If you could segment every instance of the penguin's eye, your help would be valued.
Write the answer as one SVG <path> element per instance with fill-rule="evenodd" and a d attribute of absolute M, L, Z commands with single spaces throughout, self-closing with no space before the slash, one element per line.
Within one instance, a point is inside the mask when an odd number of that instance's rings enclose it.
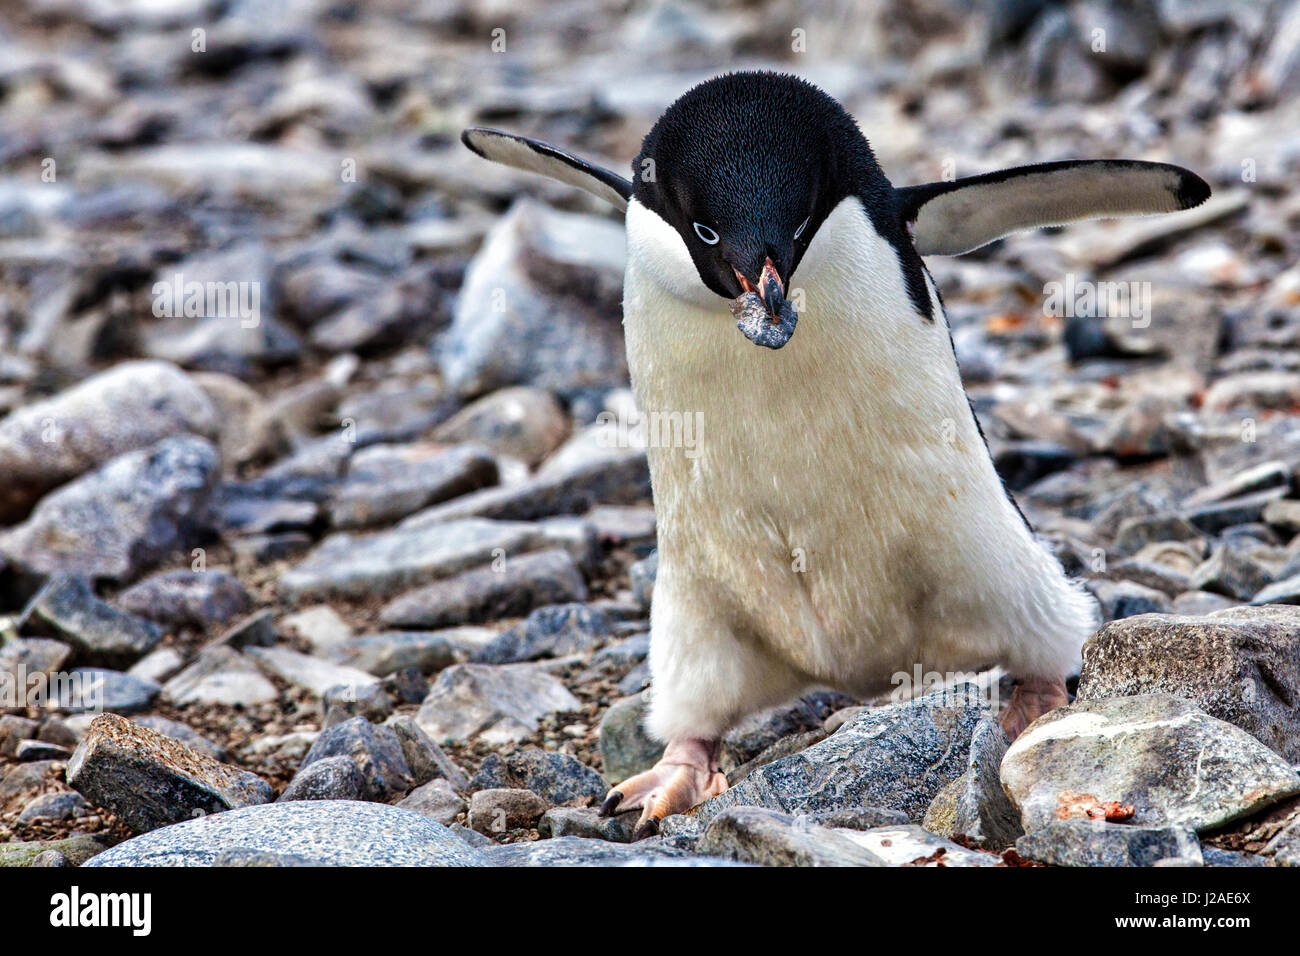
<path fill-rule="evenodd" d="M 804 232 L 810 221 L 810 216 L 801 223 L 794 233 L 793 239 L 799 239 L 803 232 Z"/>
<path fill-rule="evenodd" d="M 716 245 L 720 239 L 719 235 L 712 229 L 700 223 L 697 222 L 692 224 L 698 237 L 704 242 L 709 245 Z"/>

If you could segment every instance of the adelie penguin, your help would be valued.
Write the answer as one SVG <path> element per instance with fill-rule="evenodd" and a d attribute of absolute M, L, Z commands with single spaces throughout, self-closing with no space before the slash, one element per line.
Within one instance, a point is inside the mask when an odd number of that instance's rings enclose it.
<path fill-rule="evenodd" d="M 863 696 L 888 689 L 896 672 L 962 672 L 1001 664 L 1018 683 L 1001 717 L 1009 736 L 1068 699 L 1064 681 L 1099 620 L 1095 604 L 1038 540 L 1003 487 L 962 387 L 943 307 L 921 256 L 965 254 L 1012 231 L 1097 217 L 1173 212 L 1203 203 L 1210 189 L 1196 174 L 1169 164 L 1114 160 L 1047 163 L 927 185 L 892 187 L 854 120 L 835 100 L 800 78 L 770 73 L 733 73 L 686 91 L 654 124 L 627 179 L 547 144 L 489 129 L 467 129 L 462 141 L 481 156 L 581 187 L 626 210 L 625 337 L 632 383 L 641 412 L 703 413 L 696 448 L 651 447 L 648 452 L 658 526 L 659 568 L 652 601 L 650 731 L 668 745 L 658 765 L 615 786 L 603 811 L 642 809 L 638 835 L 728 787 L 718 762 L 720 737 L 741 718 L 821 685 Z"/>

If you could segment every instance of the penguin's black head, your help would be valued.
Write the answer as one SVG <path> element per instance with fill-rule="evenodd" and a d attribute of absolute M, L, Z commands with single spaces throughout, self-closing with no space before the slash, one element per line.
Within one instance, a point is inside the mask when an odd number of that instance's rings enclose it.
<path fill-rule="evenodd" d="M 749 291 L 759 292 L 771 317 L 776 320 L 793 273 L 824 219 L 854 185 L 879 172 L 867 142 L 843 107 L 821 90 L 798 77 L 768 72 L 743 72 L 716 77 L 691 89 L 670 106 L 649 132 L 633 165 L 633 197 L 673 226 L 683 239 L 704 285 L 729 300 Z"/>

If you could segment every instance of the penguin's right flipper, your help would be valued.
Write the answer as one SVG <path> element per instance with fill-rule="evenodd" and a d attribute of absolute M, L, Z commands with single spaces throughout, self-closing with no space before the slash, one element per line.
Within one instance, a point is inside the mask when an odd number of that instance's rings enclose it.
<path fill-rule="evenodd" d="M 620 210 L 625 209 L 632 194 L 632 182 L 609 170 L 591 163 L 545 142 L 488 128 L 475 127 L 464 130 L 461 135 L 462 142 L 479 156 L 524 171 L 537 173 L 584 190 L 612 204 Z"/>
<path fill-rule="evenodd" d="M 1128 160 L 1076 160 L 1018 167 L 966 178 L 895 189 L 895 197 L 904 222 L 910 226 L 917 251 L 923 255 L 957 255 L 971 251 L 1015 231 L 1088 219 L 1173 212 L 1198 206 L 1210 196 L 1210 187 L 1197 174 L 1170 164 Z"/>

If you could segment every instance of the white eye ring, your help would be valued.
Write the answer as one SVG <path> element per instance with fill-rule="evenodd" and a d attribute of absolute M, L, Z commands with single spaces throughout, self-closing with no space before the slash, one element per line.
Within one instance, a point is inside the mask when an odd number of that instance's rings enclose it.
<path fill-rule="evenodd" d="M 810 222 L 810 216 L 803 221 L 803 222 L 795 231 L 793 238 L 798 239 L 802 234 Z"/>
<path fill-rule="evenodd" d="M 720 241 L 720 237 L 715 231 L 708 227 L 697 222 L 692 224 L 698 237 L 704 242 L 709 245 L 715 245 Z"/>

